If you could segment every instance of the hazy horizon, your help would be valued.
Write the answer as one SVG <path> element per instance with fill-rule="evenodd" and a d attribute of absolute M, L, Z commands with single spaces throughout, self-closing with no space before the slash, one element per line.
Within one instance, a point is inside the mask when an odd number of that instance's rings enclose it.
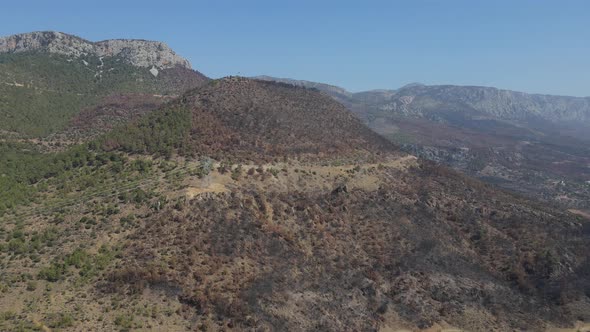
<path fill-rule="evenodd" d="M 179 54 L 190 61 L 194 69 L 214 78 L 232 75 L 252 76 L 263 75 L 319 82 L 339 86 L 353 92 L 380 89 L 396 89 L 409 83 L 487 86 L 530 93 L 586 97 L 590 96 L 590 35 L 590 30 L 585 13 L 590 10 L 590 3 L 582 1 L 546 1 L 541 5 L 536 1 L 477 3 L 466 1 L 443 2 L 435 1 L 401 1 L 389 2 L 375 1 L 359 4 L 335 2 L 283 4 L 267 1 L 258 1 L 246 3 L 169 1 L 164 9 L 156 2 L 116 2 L 110 1 L 82 5 L 73 1 L 42 2 L 34 1 L 5 4 L 7 15 L 0 30 L 2 36 L 41 30 L 61 31 L 94 41 L 121 38 L 157 40 L 165 42 Z"/>

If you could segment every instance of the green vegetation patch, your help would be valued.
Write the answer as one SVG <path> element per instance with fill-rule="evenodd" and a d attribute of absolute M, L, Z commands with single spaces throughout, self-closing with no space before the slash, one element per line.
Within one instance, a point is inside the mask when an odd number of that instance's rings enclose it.
<path fill-rule="evenodd" d="M 39 201 L 38 192 L 44 190 L 46 184 L 39 182 L 51 178 L 58 179 L 69 171 L 75 170 L 85 167 L 95 170 L 106 164 L 124 163 L 119 153 L 111 152 L 93 151 L 86 145 L 76 146 L 64 152 L 45 154 L 36 151 L 34 147 L 23 143 L 0 143 L 0 217 L 8 210 L 20 205 Z M 92 179 L 86 177 L 86 188 L 94 185 Z M 66 178 L 62 177 L 61 181 L 64 186 L 69 186 L 73 183 L 66 183 Z"/>
<path fill-rule="evenodd" d="M 0 131 L 4 130 L 31 137 L 42 137 L 62 129 L 74 115 L 78 114 L 84 108 L 94 105 L 104 96 L 115 93 L 146 93 L 161 94 L 178 93 L 176 86 L 153 76 L 147 69 L 133 66 L 118 57 L 100 59 L 94 56 L 75 58 L 41 52 L 12 54 L 0 54 Z"/>
<path fill-rule="evenodd" d="M 191 116 L 192 114 L 188 108 L 183 106 L 178 106 L 153 112 L 144 117 L 137 123 L 128 125 L 115 130 L 98 140 L 99 147 L 106 151 L 117 149 L 132 153 L 158 154 L 169 158 L 175 149 L 180 150 L 188 148 L 187 141 L 189 137 L 192 122 Z"/>
<path fill-rule="evenodd" d="M 91 254 L 82 249 L 77 249 L 65 257 L 56 259 L 52 264 L 40 270 L 38 274 L 38 278 L 53 282 L 54 282 L 64 279 L 69 269 L 74 268 L 78 271 L 79 279 L 80 281 L 85 282 L 96 276 L 102 271 L 106 269 L 116 256 L 118 250 L 102 246 L 97 254 Z"/>

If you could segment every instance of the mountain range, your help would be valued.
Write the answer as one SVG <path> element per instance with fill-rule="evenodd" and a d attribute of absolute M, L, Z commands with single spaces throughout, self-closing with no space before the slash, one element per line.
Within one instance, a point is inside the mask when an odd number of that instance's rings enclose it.
<path fill-rule="evenodd" d="M 452 167 L 463 172 L 508 189 L 574 209 L 589 209 L 590 195 L 590 110 L 590 98 L 537 95 L 485 87 L 459 86 L 428 86 L 420 84 L 412 84 L 396 90 L 380 90 L 352 93 L 340 88 L 324 84 L 264 76 L 258 78 L 318 89 L 340 102 L 362 119 L 369 127 L 402 147 L 405 151 Z"/>
<path fill-rule="evenodd" d="M 510 146 L 518 119 L 482 121 L 463 109 L 431 107 L 446 99 L 446 105 L 455 104 L 456 96 L 431 102 L 429 88 L 417 85 L 394 91 L 374 91 L 366 94 L 372 105 L 395 105 L 404 101 L 408 116 L 387 107 L 355 108 L 356 97 L 342 89 L 309 82 L 299 83 L 237 77 L 210 79 L 189 68 L 179 59 L 173 67 L 159 66 L 158 52 L 174 53 L 163 47 L 142 46 L 146 41 L 125 41 L 129 49 L 103 54 L 107 42 L 93 43 L 63 34 L 50 32 L 7 37 L 0 59 L 0 78 L 9 83 L 0 94 L 0 117 L 3 131 L 0 153 L 0 330 L 69 330 L 333 331 L 487 331 L 585 329 L 590 318 L 590 221 L 581 209 L 577 213 L 500 188 L 406 151 L 412 150 L 394 137 L 412 133 L 417 151 L 426 151 L 425 138 L 437 142 L 442 134 L 462 135 L 461 141 L 487 148 L 480 136 Z M 557 149 L 569 146 L 573 157 L 582 146 L 556 142 Z M 503 130 L 501 137 L 490 134 L 495 128 Z M 410 125 L 427 130 L 409 132 Z M 530 143 L 541 148 L 550 143 Z M 431 131 L 441 125 L 441 133 Z"/>
<path fill-rule="evenodd" d="M 470 86 L 437 85 L 429 86 L 418 83 L 413 83 L 396 90 L 373 90 L 353 93 L 336 86 L 308 81 L 264 76 L 257 76 L 256 79 L 275 81 L 300 86 L 318 89 L 340 99 L 343 104 L 351 105 L 351 108 L 371 107 L 375 111 L 394 111 L 402 114 L 422 117 L 425 116 L 424 112 L 429 110 L 426 101 L 421 101 L 424 105 L 418 103 L 413 104 L 415 98 L 422 99 L 430 98 L 434 102 L 445 102 L 460 104 L 464 107 L 470 107 L 474 111 L 492 117 L 505 120 L 522 121 L 538 119 L 561 124 L 572 124 L 590 125 L 590 97 L 575 97 L 532 94 L 507 90 L 503 90 L 491 87 Z"/>

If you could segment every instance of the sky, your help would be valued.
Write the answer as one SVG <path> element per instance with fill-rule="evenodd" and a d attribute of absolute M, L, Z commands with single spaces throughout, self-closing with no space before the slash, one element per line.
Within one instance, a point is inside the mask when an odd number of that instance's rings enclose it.
<path fill-rule="evenodd" d="M 377 89 L 395 89 L 409 83 L 472 85 L 492 86 L 526 92 L 581 96 L 590 96 L 590 1 L 496 0 L 331 1 L 327 0 L 269 1 L 255 0 L 231 1 L 227 0 L 207 1 L 132 1 L 118 0 L 72 1 L 20 0 L 1 3 L 0 36 L 33 31 L 50 30 L 66 32 L 94 41 L 116 38 L 134 38 L 163 41 L 191 62 L 194 69 L 214 78 L 230 75 L 254 76 L 267 75 L 330 83 L 354 91 Z"/>

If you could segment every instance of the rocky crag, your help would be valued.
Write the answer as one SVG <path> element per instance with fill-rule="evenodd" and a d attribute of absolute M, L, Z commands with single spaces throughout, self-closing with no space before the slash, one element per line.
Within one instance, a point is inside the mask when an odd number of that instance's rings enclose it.
<path fill-rule="evenodd" d="M 93 42 L 65 33 L 49 31 L 18 34 L 0 38 L 0 53 L 13 53 L 37 51 L 42 51 L 74 57 L 93 55 L 100 57 L 107 57 L 120 56 L 133 65 L 139 67 L 156 67 L 162 69 L 173 68 L 178 66 L 190 69 L 191 65 L 188 60 L 178 55 L 167 45 L 161 42 L 143 40 L 123 39 L 108 40 Z"/>

